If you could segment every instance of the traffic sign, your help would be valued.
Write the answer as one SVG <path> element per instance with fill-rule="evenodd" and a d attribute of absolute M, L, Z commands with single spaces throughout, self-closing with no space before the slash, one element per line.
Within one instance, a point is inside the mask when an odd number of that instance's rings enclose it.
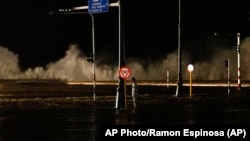
<path fill-rule="evenodd" d="M 88 12 L 91 13 L 97 13 L 108 12 L 109 4 L 109 0 L 88 0 Z"/>
<path fill-rule="evenodd" d="M 126 78 L 130 77 L 131 73 L 131 69 L 130 68 L 125 66 L 125 67 L 120 68 L 119 72 L 119 76 L 124 79 L 128 79 Z"/>

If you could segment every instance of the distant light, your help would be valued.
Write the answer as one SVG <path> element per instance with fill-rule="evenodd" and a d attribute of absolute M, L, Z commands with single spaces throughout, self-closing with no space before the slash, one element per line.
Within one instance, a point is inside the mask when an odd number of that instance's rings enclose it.
<path fill-rule="evenodd" d="M 218 33 L 214 33 L 215 36 L 219 34 Z"/>
<path fill-rule="evenodd" d="M 194 68 L 192 64 L 189 64 L 187 68 L 189 72 L 192 72 Z"/>

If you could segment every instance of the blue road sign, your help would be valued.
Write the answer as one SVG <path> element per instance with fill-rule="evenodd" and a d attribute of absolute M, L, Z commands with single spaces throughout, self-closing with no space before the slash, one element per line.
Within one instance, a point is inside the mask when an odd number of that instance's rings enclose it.
<path fill-rule="evenodd" d="M 109 0 L 88 0 L 88 12 L 91 13 L 97 13 L 108 12 L 109 4 Z"/>

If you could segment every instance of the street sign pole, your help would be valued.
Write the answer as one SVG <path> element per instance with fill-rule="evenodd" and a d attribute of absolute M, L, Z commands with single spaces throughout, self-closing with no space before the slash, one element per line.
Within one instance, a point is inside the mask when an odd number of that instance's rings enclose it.
<path fill-rule="evenodd" d="M 121 108 L 122 106 L 122 109 L 127 109 L 127 103 L 126 86 L 125 79 L 129 78 L 131 74 L 131 71 L 129 67 L 123 66 L 125 67 L 121 67 L 119 71 L 119 85 L 117 91 L 116 104 L 116 108 Z M 123 93 L 121 91 L 123 90 L 124 91 L 124 95 L 120 95 Z M 120 82 L 122 78 L 123 82 Z M 120 88 L 124 88 L 124 90 L 122 89 Z"/>
<path fill-rule="evenodd" d="M 119 24 L 119 69 L 121 69 L 124 65 L 125 67 L 125 60 L 124 51 L 125 51 L 122 40 L 121 26 L 122 22 L 122 15 L 121 11 L 122 13 L 121 6 L 121 0 L 118 1 L 118 5 L 119 17 L 118 16 Z M 118 99 L 117 103 L 118 103 L 116 108 L 119 109 L 126 109 L 126 94 L 125 89 L 126 91 L 125 87 L 126 87 L 124 78 L 123 78 L 119 76 L 119 85 L 118 83 L 119 90 L 117 92 L 117 96 L 121 99 Z"/>
<path fill-rule="evenodd" d="M 91 16 L 92 22 L 92 45 L 93 59 L 93 98 L 94 102 L 96 99 L 96 95 L 95 91 L 96 83 L 95 68 L 96 64 L 95 59 L 95 31 L 94 24 L 95 26 L 94 22 L 94 18 L 92 14 L 88 14 Z"/>
<path fill-rule="evenodd" d="M 123 0 L 118 0 L 118 2 L 117 3 L 113 3 L 107 4 L 111 7 L 118 7 L 119 17 L 118 16 L 119 24 L 119 51 L 118 56 L 119 54 L 119 59 L 118 66 L 120 70 L 124 65 L 125 67 L 125 49 L 123 45 L 122 39 L 121 26 L 122 22 L 121 5 L 121 1 Z M 116 105 L 115 107 L 118 109 L 126 109 L 125 87 L 126 87 L 124 82 L 124 78 L 123 78 L 119 76 L 118 83 L 119 90 L 117 90 Z M 89 6 L 82 6 L 78 7 L 74 7 L 73 10 L 79 10 L 88 9 Z M 93 11 L 93 6 L 91 12 L 99 13 L 97 12 L 99 11 L 95 10 Z M 101 7 L 106 7 L 104 6 L 102 5 Z M 106 10 L 101 10 L 102 12 Z M 93 0 L 92 1 L 92 5 L 93 4 Z M 94 2 L 99 1 L 97 0 Z M 104 9 L 108 10 L 106 8 Z"/>

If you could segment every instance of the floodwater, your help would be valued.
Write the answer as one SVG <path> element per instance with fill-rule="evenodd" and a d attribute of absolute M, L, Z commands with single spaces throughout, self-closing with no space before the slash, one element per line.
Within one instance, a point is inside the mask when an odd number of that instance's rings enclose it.
<path fill-rule="evenodd" d="M 96 98 L 94 102 L 93 97 L 93 89 L 91 85 L 69 85 L 62 83 L 52 82 L 48 83 L 42 82 L 37 83 L 31 82 L 27 83 L 13 82 L 2 82 L 0 85 L 0 141 L 92 141 L 100 140 L 101 134 L 100 129 L 102 125 L 110 124 L 121 125 L 153 124 L 168 125 L 198 125 L 202 124 L 217 125 L 250 125 L 250 103 L 249 88 L 245 88 L 239 92 L 233 89 L 231 93 L 227 95 L 227 88 L 223 87 L 194 87 L 192 96 L 189 96 L 189 88 L 184 86 L 185 97 L 176 97 L 175 94 L 176 87 L 172 87 L 147 85 L 140 86 L 140 95 L 137 109 L 133 108 L 131 100 L 130 89 L 128 85 L 127 90 L 127 102 L 126 109 L 115 109 L 116 90 L 116 85 L 96 85 Z"/>

